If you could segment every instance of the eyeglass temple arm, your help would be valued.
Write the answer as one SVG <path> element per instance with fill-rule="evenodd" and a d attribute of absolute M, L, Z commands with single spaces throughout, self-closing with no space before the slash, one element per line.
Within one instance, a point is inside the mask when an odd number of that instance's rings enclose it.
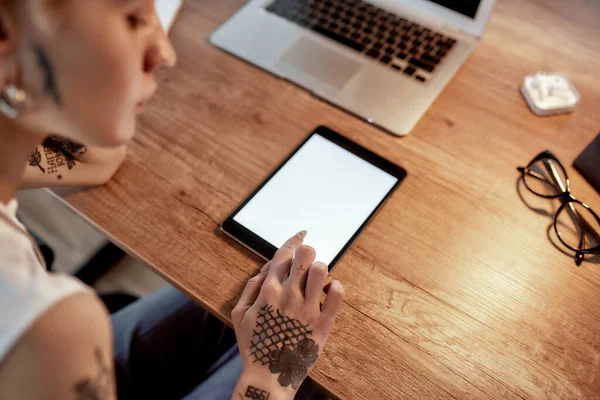
<path fill-rule="evenodd" d="M 555 185 L 560 188 L 560 189 L 563 193 L 567 192 L 567 190 L 566 183 L 562 181 L 562 180 L 552 160 L 545 159 L 543 162 L 550 176 L 554 182 L 554 186 Z"/>
<path fill-rule="evenodd" d="M 590 226 L 588 222 L 577 212 L 573 203 L 568 203 L 568 212 L 576 227 L 578 227 L 579 241 L 579 248 L 582 249 L 585 243 L 585 232 L 591 232 L 595 233 L 594 229 Z M 554 164 L 551 160 L 544 160 L 544 164 L 547 170 L 555 185 L 560 188 L 563 193 L 567 193 L 567 187 L 565 182 L 563 182 Z"/>
<path fill-rule="evenodd" d="M 533 177 L 537 179 L 547 183 L 552 184 L 552 182 L 549 182 L 544 176 L 533 170 L 525 168 L 520 168 L 518 169 L 522 172 L 524 172 Z"/>

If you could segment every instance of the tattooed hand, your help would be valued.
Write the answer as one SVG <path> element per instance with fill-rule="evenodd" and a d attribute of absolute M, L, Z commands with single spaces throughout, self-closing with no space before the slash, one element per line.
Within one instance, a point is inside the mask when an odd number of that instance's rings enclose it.
<path fill-rule="evenodd" d="M 338 313 L 343 303 L 344 293 L 341 283 L 335 280 L 325 287 L 329 269 L 322 263 L 314 263 L 315 252 L 312 248 L 302 245 L 306 232 L 300 232 L 285 243 L 277 252 L 272 260 L 266 264 L 258 275 L 250 279 L 232 315 L 240 352 L 243 362 L 243 372 L 233 397 L 265 399 L 292 398 L 314 364 L 323 348 Z M 325 302 L 321 304 L 323 292 L 328 293 Z"/>

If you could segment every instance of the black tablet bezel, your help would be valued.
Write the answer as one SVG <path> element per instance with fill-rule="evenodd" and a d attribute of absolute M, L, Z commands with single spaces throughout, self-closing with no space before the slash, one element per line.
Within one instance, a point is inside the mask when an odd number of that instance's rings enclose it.
<path fill-rule="evenodd" d="M 407 174 L 406 170 L 381 157 L 367 149 L 328 128 L 324 126 L 319 126 L 259 185 L 257 189 L 240 204 L 237 208 L 221 225 L 221 230 L 266 260 L 270 260 L 276 252 L 277 248 L 236 221 L 235 217 L 247 204 L 266 184 L 306 143 L 314 135 L 319 135 L 384 171 L 397 178 L 398 180 L 368 217 L 334 258 L 329 265 L 330 272 L 340 259 L 346 252 L 385 202 L 398 187 Z"/>

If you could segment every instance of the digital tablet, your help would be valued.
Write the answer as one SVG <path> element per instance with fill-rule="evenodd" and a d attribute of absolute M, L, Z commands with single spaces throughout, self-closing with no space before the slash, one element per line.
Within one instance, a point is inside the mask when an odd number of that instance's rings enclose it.
<path fill-rule="evenodd" d="M 314 248 L 316 252 L 316 260 L 328 264 L 330 272 L 385 201 L 397 188 L 406 175 L 405 170 L 335 132 L 325 127 L 318 127 L 226 220 L 221 226 L 222 231 L 267 260 L 271 259 L 276 251 L 286 240 L 302 230 L 307 230 L 306 244 Z"/>

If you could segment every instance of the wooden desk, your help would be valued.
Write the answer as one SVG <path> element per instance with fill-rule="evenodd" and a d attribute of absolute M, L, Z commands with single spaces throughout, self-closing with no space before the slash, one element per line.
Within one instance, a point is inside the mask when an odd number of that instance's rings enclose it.
<path fill-rule="evenodd" d="M 352 399 L 441 398 L 591 398 L 600 396 L 600 260 L 576 268 L 572 259 L 556 249 L 546 235 L 551 218 L 529 210 L 517 194 L 517 168 L 546 148 L 553 150 L 567 167 L 600 129 L 600 2 L 586 0 L 499 0 L 481 44 L 408 138 L 394 138 L 295 87 L 208 45 L 207 36 L 243 4 L 243 0 L 187 1 L 171 34 L 180 58 L 177 68 L 160 76 L 163 85 L 141 122 L 139 133 L 129 148 L 130 157 L 113 181 L 103 187 L 67 197 L 67 202 L 105 231 L 119 245 L 227 322 L 245 281 L 259 269 L 263 262 L 218 232 L 218 225 L 315 126 L 325 124 L 410 171 L 407 179 L 337 267 L 333 275 L 345 284 L 347 302 L 312 377 L 340 397 Z M 582 94 L 582 101 L 574 115 L 549 118 L 532 116 L 517 90 L 524 76 L 540 70 L 565 72 Z M 574 194 L 600 210 L 600 196 L 569 166 Z M 522 193 L 533 206 L 550 211 L 557 205 Z"/>

